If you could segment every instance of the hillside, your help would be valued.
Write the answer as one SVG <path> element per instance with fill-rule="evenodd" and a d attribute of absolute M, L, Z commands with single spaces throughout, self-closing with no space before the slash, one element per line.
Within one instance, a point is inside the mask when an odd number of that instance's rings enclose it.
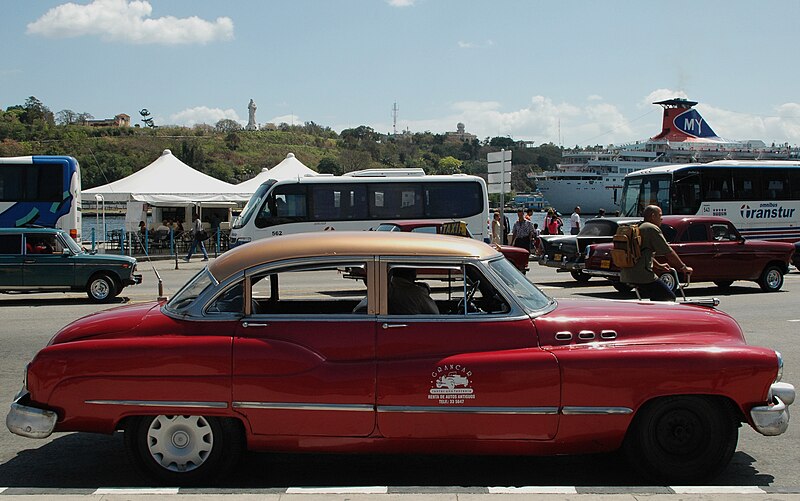
<path fill-rule="evenodd" d="M 344 130 L 340 133 L 311 122 L 298 126 L 282 124 L 275 130 L 244 131 L 236 122 L 221 120 L 216 126 L 200 125 L 193 127 L 91 127 L 72 123 L 56 124 L 49 110 L 38 115 L 23 105 L 0 111 L 0 156 L 50 155 L 71 155 L 79 160 L 82 170 L 82 187 L 89 188 L 122 178 L 149 164 L 166 148 L 190 166 L 224 181 L 238 183 L 254 176 L 264 167 L 271 168 L 292 152 L 307 166 L 320 172 L 337 174 L 369 168 L 408 167 L 422 168 L 428 174 L 460 172 L 486 176 L 486 154 L 504 148 L 512 150 L 512 186 L 516 192 L 530 191 L 533 187 L 526 174 L 544 169 L 554 169 L 561 156 L 561 149 L 551 143 L 526 149 L 506 136 L 468 142 L 454 141 L 444 135 L 427 132 L 396 136 L 380 134 L 365 126 Z"/>

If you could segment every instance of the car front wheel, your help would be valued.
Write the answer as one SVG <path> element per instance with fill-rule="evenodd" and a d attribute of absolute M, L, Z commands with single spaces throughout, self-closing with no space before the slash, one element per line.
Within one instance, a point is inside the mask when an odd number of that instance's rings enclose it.
<path fill-rule="evenodd" d="M 591 275 L 585 274 L 579 271 L 570 271 L 571 275 L 576 281 L 584 283 L 589 281 L 591 279 Z"/>
<path fill-rule="evenodd" d="M 87 285 L 87 294 L 92 301 L 97 302 L 106 302 L 117 296 L 117 288 L 113 279 L 106 275 L 98 275 L 91 278 Z"/>
<path fill-rule="evenodd" d="M 670 272 L 660 275 L 659 279 L 667 285 L 670 291 L 674 292 L 677 290 L 678 284 L 675 278 L 675 275 Z"/>
<path fill-rule="evenodd" d="M 779 267 L 774 265 L 766 267 L 758 281 L 758 283 L 762 290 L 768 292 L 775 292 L 781 289 L 784 281 L 784 277 L 783 273 Z"/>
<path fill-rule="evenodd" d="M 131 460 L 141 472 L 169 485 L 195 485 L 213 482 L 216 478 L 229 473 L 236 465 L 244 450 L 244 442 L 241 430 L 233 421 L 210 417 L 191 415 L 160 415 L 131 419 L 125 429 L 124 437 L 127 452 Z"/>
<path fill-rule="evenodd" d="M 624 447 L 629 463 L 647 479 L 671 482 L 690 482 L 714 477 L 728 465 L 735 450 L 738 439 L 738 425 L 729 409 L 722 401 L 696 396 L 677 396 L 659 399 L 649 403 L 639 411 L 625 440 Z"/>

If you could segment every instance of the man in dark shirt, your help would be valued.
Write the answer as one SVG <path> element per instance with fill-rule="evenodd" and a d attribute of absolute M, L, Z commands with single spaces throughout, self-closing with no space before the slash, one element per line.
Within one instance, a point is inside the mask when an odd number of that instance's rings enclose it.
<path fill-rule="evenodd" d="M 669 264 L 662 264 L 655 260 L 655 256 L 666 256 L 668 262 L 673 264 L 678 270 L 686 275 L 690 275 L 694 271 L 685 264 L 667 242 L 661 231 L 662 209 L 654 204 L 645 208 L 643 213 L 644 221 L 639 227 L 641 239 L 641 256 L 632 268 L 622 268 L 620 278 L 622 282 L 638 288 L 641 295 L 655 301 L 675 301 L 675 295 L 663 281 L 659 280 L 659 274 L 665 273 L 670 270 Z"/>
<path fill-rule="evenodd" d="M 436 304 L 430 296 L 428 288 L 423 284 L 415 283 L 416 271 L 412 268 L 398 268 L 392 270 L 389 286 L 388 297 L 388 306 L 389 314 L 404 315 L 429 314 L 440 314 Z"/>

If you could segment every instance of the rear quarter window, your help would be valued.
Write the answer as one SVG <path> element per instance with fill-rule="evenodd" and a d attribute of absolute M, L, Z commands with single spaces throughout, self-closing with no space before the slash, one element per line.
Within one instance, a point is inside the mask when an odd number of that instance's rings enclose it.
<path fill-rule="evenodd" d="M 0 235 L 0 255 L 17 255 L 21 254 L 21 239 L 22 241 L 21 234 L 8 234 L 4 235 Z"/>

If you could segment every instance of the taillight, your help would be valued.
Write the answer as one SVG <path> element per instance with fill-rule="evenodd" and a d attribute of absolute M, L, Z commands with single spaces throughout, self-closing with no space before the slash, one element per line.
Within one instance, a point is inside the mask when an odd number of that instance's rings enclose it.
<path fill-rule="evenodd" d="M 77 242 L 78 242 L 78 238 L 77 229 L 74 228 L 69 230 L 69 234 L 72 239 Z"/>

